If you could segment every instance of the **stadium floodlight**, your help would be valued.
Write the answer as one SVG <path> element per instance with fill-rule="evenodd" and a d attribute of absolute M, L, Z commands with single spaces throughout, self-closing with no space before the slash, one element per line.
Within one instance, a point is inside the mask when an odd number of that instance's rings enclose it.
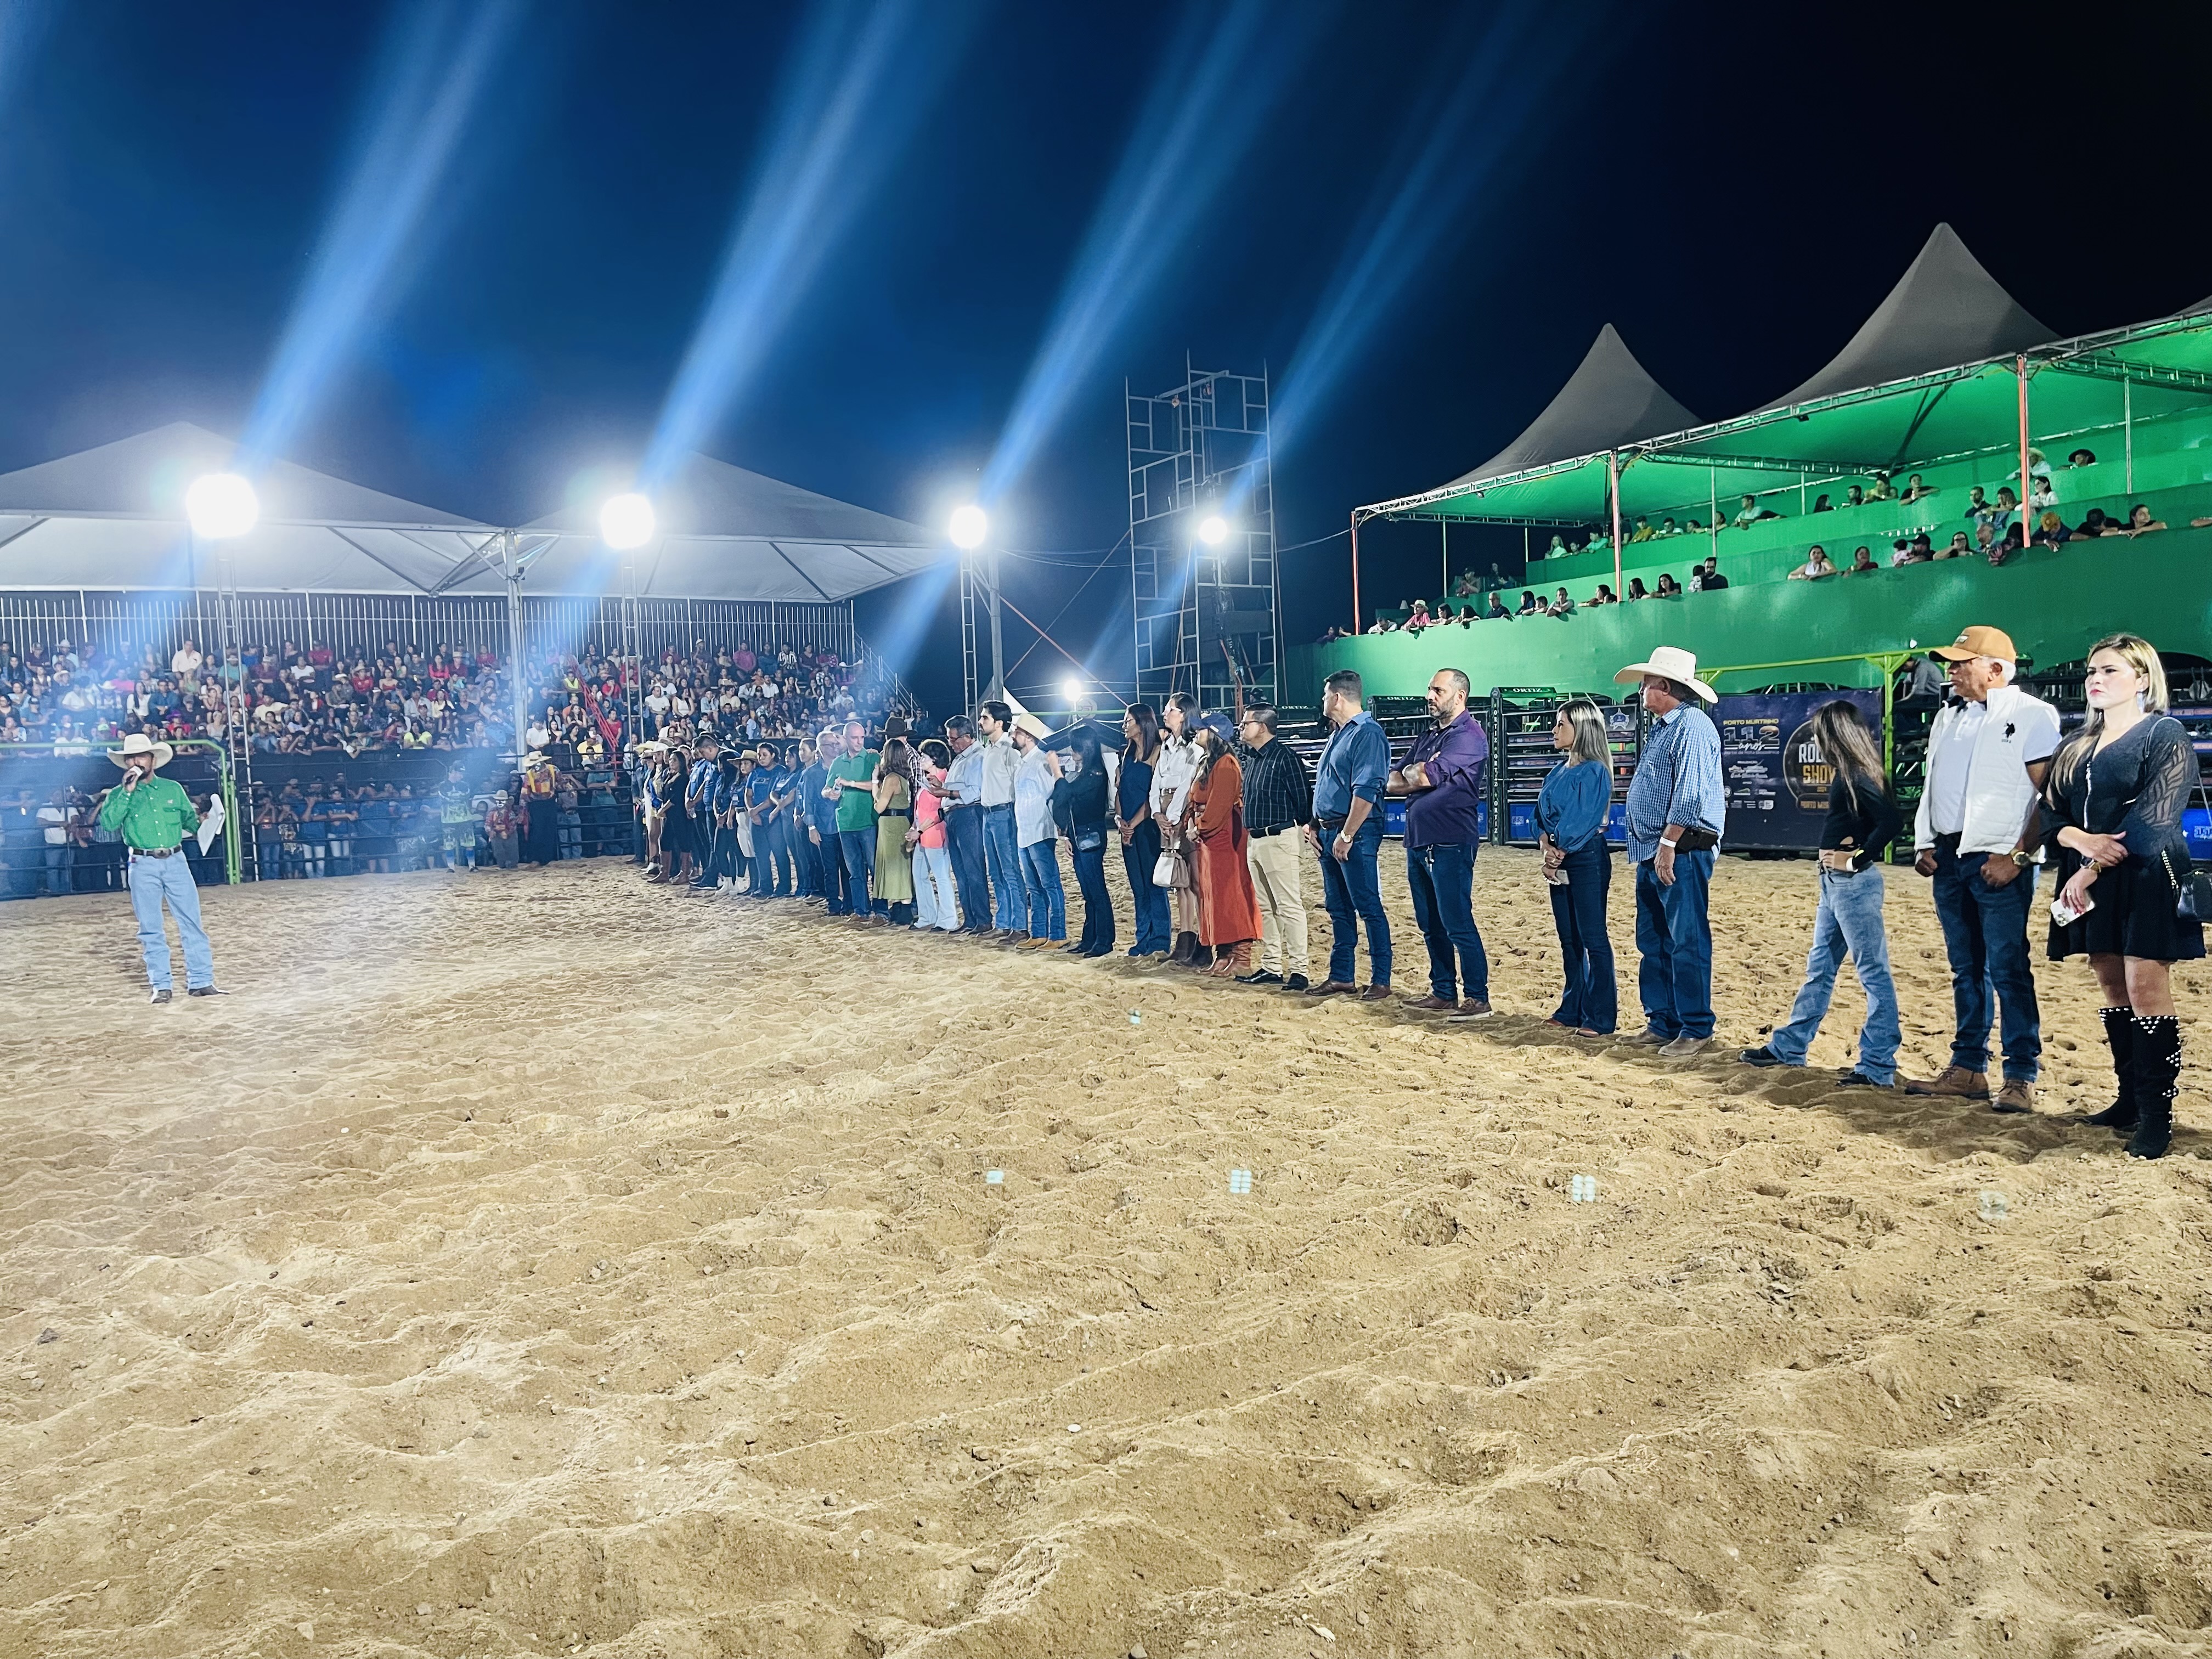
<path fill-rule="evenodd" d="M 1085 686 L 1081 679 L 1070 675 L 1062 684 L 1063 693 L 1071 703 L 1085 696 Z"/>
<path fill-rule="evenodd" d="M 603 538 L 611 548 L 624 550 L 638 548 L 651 539 L 656 528 L 655 513 L 651 502 L 645 495 L 632 492 L 613 495 L 602 506 L 600 525 Z"/>
<path fill-rule="evenodd" d="M 1208 515 L 1198 525 L 1199 538 L 1210 546 L 1218 546 L 1228 538 L 1229 526 L 1222 516 L 1217 514 Z"/>
<path fill-rule="evenodd" d="M 194 481 L 185 493 L 185 509 L 194 534 L 203 540 L 221 540 L 243 536 L 253 529 L 258 519 L 258 500 L 250 481 L 235 473 L 225 472 L 205 475 Z"/>
<path fill-rule="evenodd" d="M 958 507 L 951 515 L 949 525 L 949 534 L 954 544 L 963 550 L 973 550 L 981 544 L 988 532 L 988 522 L 987 516 L 981 507 L 971 503 Z"/>

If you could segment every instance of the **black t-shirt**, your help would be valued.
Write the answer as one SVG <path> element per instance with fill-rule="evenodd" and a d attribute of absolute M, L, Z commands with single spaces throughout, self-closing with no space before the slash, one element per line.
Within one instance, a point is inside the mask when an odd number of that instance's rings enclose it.
<path fill-rule="evenodd" d="M 1902 813 L 1887 789 L 1875 790 L 1862 781 L 1856 806 L 1839 773 L 1832 783 L 1820 844 L 1822 851 L 1850 848 L 1856 850 L 1855 868 L 1862 871 L 1875 861 L 1899 832 Z"/>
<path fill-rule="evenodd" d="M 1729 580 L 1717 571 L 1704 574 L 1700 580 L 1700 592 L 1711 592 L 1724 589 L 1729 586 Z"/>

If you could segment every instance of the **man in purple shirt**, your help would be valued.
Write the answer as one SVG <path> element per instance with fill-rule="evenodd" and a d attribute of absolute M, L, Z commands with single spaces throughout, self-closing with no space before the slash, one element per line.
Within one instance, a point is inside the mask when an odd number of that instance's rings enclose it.
<path fill-rule="evenodd" d="M 1480 836 L 1480 808 L 1486 793 L 1488 738 L 1469 708 L 1470 682 L 1464 672 L 1446 667 L 1435 672 L 1426 693 L 1434 726 L 1414 740 L 1403 763 L 1390 776 L 1391 793 L 1407 796 L 1404 840 L 1413 913 L 1427 946 L 1431 994 L 1411 1005 L 1417 1009 L 1474 1018 L 1489 1017 L 1487 957 L 1471 910 L 1472 875 Z"/>

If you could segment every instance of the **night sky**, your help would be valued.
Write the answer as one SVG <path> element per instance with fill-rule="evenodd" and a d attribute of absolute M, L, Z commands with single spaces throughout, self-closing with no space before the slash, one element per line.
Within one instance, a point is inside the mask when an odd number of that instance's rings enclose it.
<path fill-rule="evenodd" d="M 1607 320 L 1678 398 L 1707 418 L 1738 414 L 1795 384 L 1833 353 L 1944 219 L 2024 305 L 2061 334 L 2159 315 L 2212 292 L 2212 198 L 2205 191 L 2212 9 L 2201 7 L 1553 7 L 1520 15 L 1465 7 L 1283 2 L 1251 53 L 1264 109 L 1223 166 L 1203 140 L 1176 171 L 1153 274 L 1097 338 L 998 515 L 1013 547 L 1103 552 L 1127 526 L 1120 388 L 1164 389 L 1193 359 L 1307 388 L 1277 473 L 1283 544 L 1331 536 L 1356 504 L 1430 487 L 1487 458 L 1539 410 Z M 532 5 L 500 49 L 450 161 L 284 448 L 301 463 L 495 523 L 526 521 L 561 505 L 579 475 L 641 453 L 744 207 L 804 14 L 799 7 L 623 3 Z M 411 14 L 369 5 L 73 3 L 23 14 L 0 0 L 0 326 L 6 339 L 0 471 L 181 419 L 242 431 L 364 130 L 380 51 Z M 941 51 L 943 70 L 785 306 L 754 374 L 702 446 L 726 460 L 931 524 L 981 476 L 1152 89 L 1193 36 L 1181 8 L 1003 3 Z M 1342 538 L 1286 556 L 1287 636 L 1305 639 L 1349 612 Z M 1127 578 L 1107 572 L 1053 630 L 1111 679 L 1127 678 Z M 1435 593 L 1434 526 L 1363 532 L 1368 594 Z M 958 701 L 948 606 L 923 634 L 916 680 L 934 708 Z M 1041 623 L 1068 604 L 1076 577 L 1042 562 L 1013 568 L 1009 592 Z M 1417 212 L 1382 215 L 1436 131 L 1443 131 Z M 912 635 L 908 597 L 863 601 L 865 628 Z M 1014 678 L 1017 688 L 1058 679 L 1058 660 L 1039 651 Z M 1258 94 L 1232 73 L 1223 101 Z"/>

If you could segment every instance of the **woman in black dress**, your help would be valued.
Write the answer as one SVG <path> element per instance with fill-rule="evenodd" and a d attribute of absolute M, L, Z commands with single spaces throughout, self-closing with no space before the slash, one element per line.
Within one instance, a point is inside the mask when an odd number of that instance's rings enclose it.
<path fill-rule="evenodd" d="M 2130 1134 L 2130 1155 L 2157 1158 L 2167 1151 L 2179 1066 L 2179 1029 L 2171 985 L 2171 963 L 2204 956 L 2202 924 L 2177 915 L 2180 888 L 2191 869 L 2182 829 L 2183 813 L 2198 781 L 2197 756 L 2186 729 L 2169 714 L 2166 681 L 2156 650 L 2137 635 L 2121 634 L 2100 641 L 2087 659 L 2085 690 L 2088 718 L 2054 755 L 2043 793 L 2046 842 L 2057 860 L 2060 890 L 2050 932 L 2048 953 L 2054 961 L 2086 953 L 2108 1006 L 2100 1010 L 2119 1085 L 2115 1104 L 2087 1121 Z"/>

